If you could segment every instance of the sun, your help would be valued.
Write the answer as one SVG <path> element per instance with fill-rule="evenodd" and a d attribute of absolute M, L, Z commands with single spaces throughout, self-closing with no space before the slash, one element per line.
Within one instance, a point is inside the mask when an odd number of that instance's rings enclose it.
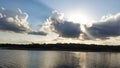
<path fill-rule="evenodd" d="M 87 13 L 83 12 L 78 12 L 80 11 L 75 12 L 77 11 L 71 11 L 73 12 L 69 12 L 66 17 L 67 17 L 67 20 L 72 22 L 75 23 L 79 23 L 80 24 L 80 28 L 83 33 L 87 33 L 85 26 L 91 26 L 91 22 L 93 19 L 91 15 Z"/>
<path fill-rule="evenodd" d="M 74 13 L 69 13 L 67 17 L 67 20 L 70 21 L 74 22 L 75 23 L 86 24 L 91 21 L 91 20 L 90 16 L 86 13 L 80 12 L 72 12 Z"/>

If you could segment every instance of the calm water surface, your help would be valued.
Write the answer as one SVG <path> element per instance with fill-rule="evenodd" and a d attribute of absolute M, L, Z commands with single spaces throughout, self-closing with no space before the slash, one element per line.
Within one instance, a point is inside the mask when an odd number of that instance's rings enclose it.
<path fill-rule="evenodd" d="M 31 51 L 15 50 L 0 50 L 0 68 L 120 68 L 120 53 L 104 52 L 77 52 L 61 51 Z"/>

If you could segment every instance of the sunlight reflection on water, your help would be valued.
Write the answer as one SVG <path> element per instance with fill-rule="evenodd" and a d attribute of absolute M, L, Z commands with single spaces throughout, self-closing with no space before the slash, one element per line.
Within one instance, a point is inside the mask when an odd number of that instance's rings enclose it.
<path fill-rule="evenodd" d="M 120 53 L 104 52 L 77 52 L 61 51 L 30 51 L 14 50 L 0 50 L 0 68 L 119 68 L 120 66 Z"/>

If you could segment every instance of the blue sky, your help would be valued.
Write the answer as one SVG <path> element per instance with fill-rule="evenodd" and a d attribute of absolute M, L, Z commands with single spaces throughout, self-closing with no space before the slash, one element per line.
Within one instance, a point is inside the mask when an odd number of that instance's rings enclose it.
<path fill-rule="evenodd" d="M 82 33 L 88 33 L 85 35 L 88 35 L 90 39 L 101 37 L 99 38 L 103 37 L 107 38 L 109 37 L 111 43 L 111 39 L 110 38 L 115 36 L 120 36 L 120 32 L 116 30 L 116 28 L 119 29 L 120 27 L 119 18 L 120 14 L 120 7 L 119 9 L 120 4 L 120 0 L 0 0 L 0 7 L 5 7 L 3 8 L 8 9 L 5 13 L 3 9 L 0 10 L 0 33 L 1 34 L 0 37 L 1 38 L 5 39 L 1 41 L 7 41 L 11 40 L 6 38 L 10 38 L 15 41 L 15 40 L 19 40 L 20 42 L 21 38 L 23 42 L 33 38 L 39 41 L 47 40 L 45 39 L 48 38 L 50 42 L 51 38 L 53 41 L 58 35 L 57 41 L 59 40 L 61 43 L 61 36 L 62 38 L 70 37 L 73 39 L 77 39 L 72 37 L 81 37 Z M 93 25 L 92 27 L 88 27 L 86 28 L 80 25 L 87 24 L 91 23 L 91 20 L 96 20 L 94 21 L 98 23 Z M 46 27 L 45 25 L 44 27 L 45 22 L 47 25 L 47 30 L 40 31 L 38 30 L 42 30 L 40 28 Z M 4 13 L 9 16 L 8 17 L 2 18 L 3 17 L 2 13 Z M 40 34 L 45 34 L 46 31 L 48 35 L 47 36 L 43 36 Z M 18 19 L 17 23 L 16 21 L 19 17 L 20 18 L 21 23 L 20 24 Z M 16 32 L 20 32 L 22 31 L 27 34 L 17 33 Z M 104 17 L 106 18 L 101 21 L 101 19 L 102 17 Z M 12 34 L 16 35 L 15 36 L 14 40 L 13 38 Z M 28 14 L 28 19 L 26 14 L 24 14 L 24 12 Z M 14 11 L 16 16 L 17 15 L 20 17 L 14 16 Z M 10 33 L 9 31 L 15 32 L 16 33 Z M 65 15 L 62 17 L 62 12 Z M 52 24 L 46 22 L 47 19 L 47 22 L 52 22 Z M 65 24 L 58 25 L 61 23 L 61 22 Z M 9 10 L 13 10 L 11 12 L 10 14 Z M 81 38 L 77 38 L 78 41 Z M 18 8 L 21 10 L 16 10 Z M 65 22 L 63 18 L 64 16 L 65 20 Z M 11 22 L 12 22 L 12 24 L 8 24 Z M 54 29 L 51 29 L 51 25 L 52 27 Z M 30 34 L 35 34 L 33 35 L 28 35 Z M 9 35 L 7 36 L 5 38 L 5 35 Z M 55 11 L 56 9 L 56 12 L 52 12 Z M 9 15 L 12 14 L 13 12 L 13 15 Z M 87 22 L 88 23 L 85 23 L 83 22 Z M 27 22 L 29 23 L 27 24 L 26 22 Z M 112 24 L 112 25 L 109 24 L 113 23 Z M 14 21 L 15 18 L 15 23 Z M 39 26 L 41 26 L 42 24 L 42 27 Z M 7 32 L 8 30 L 8 33 L 5 32 Z M 26 38 L 25 40 L 23 39 Z M 22 22 L 21 20 L 23 20 Z M 5 25 L 4 23 L 5 21 Z M 60 36 L 60 40 L 59 38 Z M 66 38 L 68 39 L 70 38 Z M 109 16 L 110 15 L 112 16 Z M 27 20 L 26 19 L 27 17 Z M 114 24 L 115 23 L 117 24 Z M 22 26 L 19 26 L 20 25 Z M 79 34 L 76 34 L 77 33 Z M 19 36 L 21 37 L 18 37 Z"/>
<path fill-rule="evenodd" d="M 95 17 L 93 18 L 99 18 L 105 15 L 110 14 L 114 14 L 119 12 L 120 10 L 119 6 L 120 0 L 38 0 L 41 1 L 46 4 L 52 8 L 60 11 L 61 12 L 66 13 L 72 10 L 77 11 L 85 11 L 89 13 Z"/>

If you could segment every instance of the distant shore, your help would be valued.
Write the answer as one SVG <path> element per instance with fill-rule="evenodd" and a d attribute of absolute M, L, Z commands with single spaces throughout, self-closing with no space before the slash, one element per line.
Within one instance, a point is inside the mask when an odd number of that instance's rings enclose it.
<path fill-rule="evenodd" d="M 114 46 L 102 45 L 88 44 L 75 44 L 71 43 L 69 44 L 65 43 L 65 44 L 58 43 L 56 44 L 0 44 L 0 49 L 7 50 L 5 49 L 12 50 L 28 50 L 43 51 L 71 51 L 86 52 L 120 52 L 120 46 L 118 45 L 119 46 Z"/>

